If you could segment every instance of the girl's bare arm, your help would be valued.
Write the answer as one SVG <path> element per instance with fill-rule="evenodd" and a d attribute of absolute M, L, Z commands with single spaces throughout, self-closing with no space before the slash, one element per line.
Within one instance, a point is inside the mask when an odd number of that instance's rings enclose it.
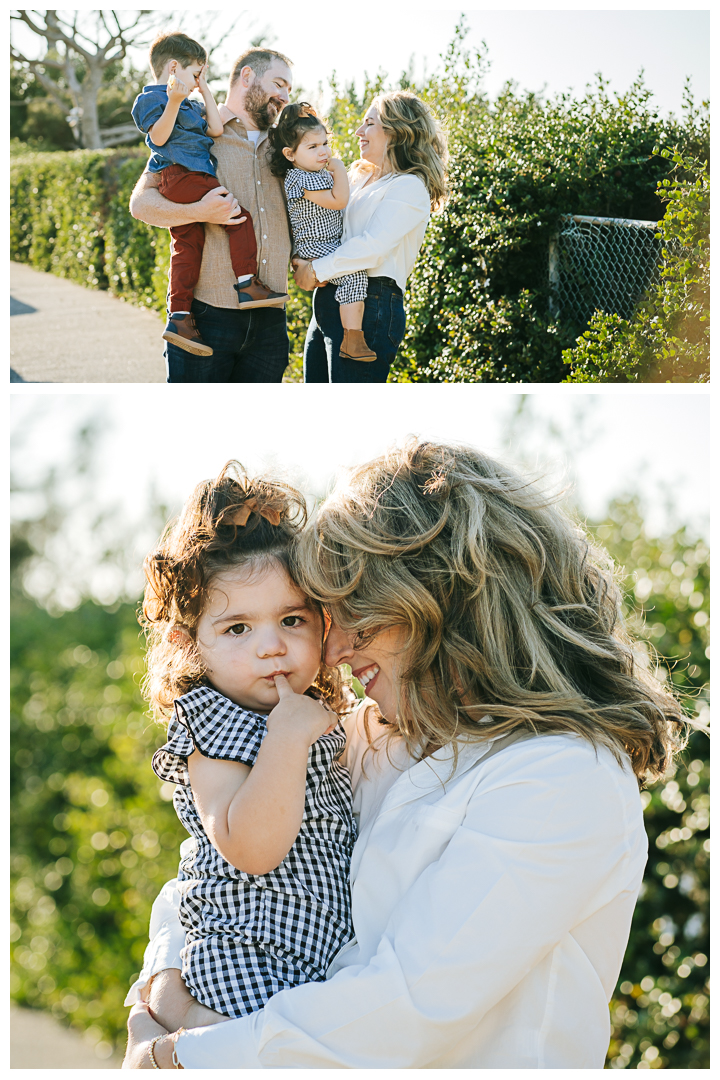
<path fill-rule="evenodd" d="M 204 828 L 210 841 L 225 859 L 239 870 L 255 875 L 262 875 L 276 868 L 288 853 L 298 835 L 304 813 L 308 749 L 325 730 L 332 730 L 336 721 L 316 700 L 290 692 L 268 717 L 268 731 L 252 768 L 240 762 L 208 759 L 196 750 L 187 760 L 193 796 Z"/>
<path fill-rule="evenodd" d="M 304 197 L 318 205 L 330 209 L 343 209 L 347 204 L 349 197 L 349 184 L 347 172 L 342 162 L 338 159 L 332 158 L 327 167 L 333 177 L 333 189 L 318 191 L 304 191 Z"/>

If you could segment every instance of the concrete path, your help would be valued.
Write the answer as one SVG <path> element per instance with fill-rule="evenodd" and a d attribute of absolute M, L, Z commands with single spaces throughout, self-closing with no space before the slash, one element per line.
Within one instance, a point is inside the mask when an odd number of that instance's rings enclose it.
<path fill-rule="evenodd" d="M 155 312 L 135 307 L 101 291 L 89 289 L 51 274 L 40 272 L 20 263 L 11 263 L 11 373 L 10 382 L 53 383 L 156 383 L 166 381 L 161 336 L 165 324 Z"/>
<path fill-rule="evenodd" d="M 73 1030 L 69 1029 L 44 1012 L 11 1006 L 10 1017 L 10 1069 L 120 1069 L 123 1055 L 117 1054 L 109 1057 L 100 1057 L 95 1051 L 95 1045 Z"/>

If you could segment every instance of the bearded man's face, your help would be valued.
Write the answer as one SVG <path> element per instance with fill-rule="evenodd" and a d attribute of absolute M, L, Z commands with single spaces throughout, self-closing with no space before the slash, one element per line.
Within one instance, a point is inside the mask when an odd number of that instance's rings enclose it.
<path fill-rule="evenodd" d="M 289 91 L 291 87 L 291 73 L 288 67 L 280 61 L 276 61 L 262 76 L 255 76 L 253 83 L 248 88 L 245 98 L 245 109 L 251 117 L 259 130 L 265 131 L 273 124 L 289 99 Z"/>

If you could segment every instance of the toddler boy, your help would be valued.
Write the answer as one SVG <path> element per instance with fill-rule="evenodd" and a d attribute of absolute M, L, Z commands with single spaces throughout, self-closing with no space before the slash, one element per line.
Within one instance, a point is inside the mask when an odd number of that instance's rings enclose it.
<path fill-rule="evenodd" d="M 132 115 L 136 125 L 146 136 L 146 142 L 152 152 L 148 163 L 149 172 L 162 172 L 158 191 L 172 202 L 189 203 L 198 201 L 212 189 L 221 186 L 216 174 L 217 163 L 211 152 L 213 140 L 223 134 L 223 123 L 206 80 L 207 51 L 197 42 L 181 33 L 158 35 L 150 48 L 150 66 L 158 83 L 146 86 L 133 104 Z M 199 276 L 204 244 L 204 226 L 201 221 L 170 228 L 172 240 L 168 304 L 168 322 L 163 335 L 164 339 L 195 355 L 210 356 L 214 351 L 201 337 L 191 311 L 193 292 Z M 247 309 L 279 304 L 290 299 L 287 294 L 273 292 L 257 278 L 257 248 L 252 219 L 247 210 L 243 208 L 240 224 L 225 225 L 240 308 Z M 188 94 L 197 87 L 204 98 L 205 116 L 199 102 L 188 100 Z"/>

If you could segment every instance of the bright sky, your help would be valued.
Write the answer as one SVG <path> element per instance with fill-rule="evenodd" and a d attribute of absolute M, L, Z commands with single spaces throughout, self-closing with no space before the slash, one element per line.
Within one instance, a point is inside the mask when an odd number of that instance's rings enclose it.
<path fill-rule="evenodd" d="M 658 108 L 679 113 L 685 76 L 692 76 L 696 101 L 710 96 L 710 27 L 708 10 L 586 10 L 580 5 L 548 11 L 536 8 L 532 2 L 519 9 L 474 9 L 466 13 L 470 32 L 465 44 L 477 45 L 486 40 L 491 67 L 485 86 L 493 97 L 507 80 L 516 80 L 522 88 L 557 92 L 571 89 L 578 95 L 599 70 L 611 83 L 611 90 L 625 92 L 642 67 Z M 404 5 L 337 5 L 315 8 L 294 4 L 243 11 L 238 26 L 214 59 L 224 70 L 250 39 L 267 28 L 274 46 L 294 59 L 295 83 L 310 93 L 335 70 L 341 85 L 354 81 L 361 87 L 365 71 L 372 76 L 383 68 L 394 82 L 414 57 L 416 73 L 435 70 L 451 39 L 461 10 L 442 6 L 427 11 Z M 176 26 L 202 41 L 205 30 L 212 41 L 234 20 L 236 8 L 219 11 L 179 11 Z M 37 53 L 31 33 L 15 23 L 18 46 Z M 132 54 L 133 61 L 141 68 L 147 56 L 144 51 Z"/>
<path fill-rule="evenodd" d="M 466 442 L 511 462 L 528 461 L 559 482 L 564 478 L 575 485 L 576 500 L 590 517 L 602 516 L 612 496 L 633 491 L 641 495 L 652 527 L 662 529 L 668 522 L 666 505 L 675 505 L 674 519 L 705 527 L 710 487 L 709 395 L 704 388 L 688 386 L 668 394 L 661 388 L 634 393 L 615 393 L 620 387 L 590 392 L 571 387 L 524 395 L 524 414 L 512 421 L 523 395 L 503 386 L 424 385 L 388 385 L 382 390 L 360 384 L 341 400 L 335 387 L 314 387 L 310 409 L 306 389 L 287 384 L 281 397 L 274 387 L 253 386 L 251 401 L 239 387 L 236 395 L 216 394 L 208 388 L 198 399 L 197 388 L 175 387 L 170 405 L 166 386 L 142 386 L 142 400 L 123 394 L 14 394 L 11 400 L 13 433 L 17 441 L 14 464 L 20 474 L 30 477 L 65 459 L 73 433 L 87 419 L 99 419 L 103 431 L 98 452 L 98 504 L 118 500 L 132 518 L 151 486 L 169 503 L 181 501 L 197 481 L 216 474 L 227 459 L 235 456 L 253 472 L 277 464 L 289 471 L 307 492 L 324 493 L 338 469 L 367 460 L 407 434 Z"/>
<path fill-rule="evenodd" d="M 53 464 L 58 469 L 57 499 L 74 508 L 49 554 L 53 569 L 40 569 L 30 588 L 40 597 L 52 590 L 61 606 L 74 607 L 85 590 L 109 604 L 120 594 L 137 595 L 142 587 L 141 565 L 161 526 L 147 509 L 164 503 L 174 515 L 197 482 L 216 475 L 227 459 L 238 458 L 251 474 L 281 468 L 286 478 L 310 495 L 324 495 L 341 467 L 367 461 L 409 434 L 469 443 L 512 464 L 525 464 L 542 473 L 553 491 L 571 486 L 570 500 L 591 520 L 602 519 L 613 496 L 639 495 L 649 531 L 655 535 L 683 524 L 707 539 L 710 494 L 709 395 L 704 387 L 604 388 L 601 392 L 566 386 L 522 395 L 512 386 L 415 385 L 357 386 L 341 396 L 333 386 L 307 388 L 289 384 L 281 388 L 259 385 L 230 395 L 210 387 L 168 387 L 146 383 L 141 389 L 118 387 L 111 393 L 85 394 L 17 388 L 11 399 L 14 471 L 21 480 L 40 479 Z M 89 494 L 65 464 L 70 460 L 74 433 L 91 420 L 100 430 Z M 42 511 L 36 498 L 16 498 L 15 513 L 30 518 Z M 124 566 L 102 564 L 102 552 L 122 545 Z"/>

